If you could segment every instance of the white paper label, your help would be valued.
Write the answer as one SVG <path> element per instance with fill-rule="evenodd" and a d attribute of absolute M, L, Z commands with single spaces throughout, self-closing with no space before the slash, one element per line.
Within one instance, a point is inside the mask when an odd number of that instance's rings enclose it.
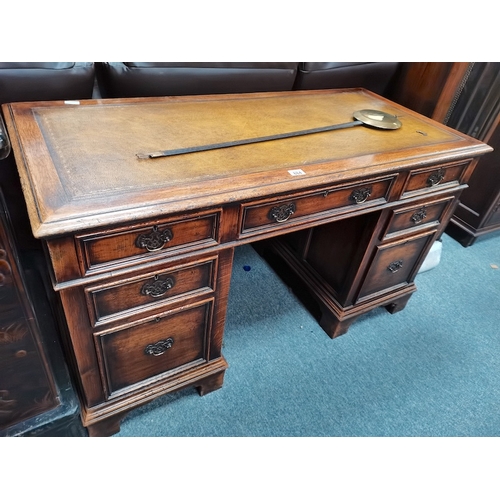
<path fill-rule="evenodd" d="M 288 171 L 290 175 L 294 176 L 305 175 L 306 175 L 304 171 L 300 169 L 296 169 L 294 170 L 290 170 Z"/>

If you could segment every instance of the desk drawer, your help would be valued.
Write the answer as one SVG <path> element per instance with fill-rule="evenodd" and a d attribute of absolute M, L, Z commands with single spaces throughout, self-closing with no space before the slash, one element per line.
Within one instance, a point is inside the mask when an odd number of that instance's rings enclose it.
<path fill-rule="evenodd" d="M 244 205 L 241 231 L 242 235 L 264 229 L 270 229 L 282 225 L 291 224 L 309 218 L 313 218 L 328 211 L 339 210 L 355 206 L 362 208 L 385 203 L 388 199 L 394 177 L 375 180 L 361 184 L 352 185 L 345 187 L 327 188 L 300 196 L 275 199 L 271 202 Z"/>
<path fill-rule="evenodd" d="M 143 275 L 130 278 L 125 278 L 118 281 L 107 281 L 106 283 L 87 287 L 85 291 L 89 312 L 95 326 L 109 321 L 123 318 L 148 307 L 154 307 L 192 294 L 210 292 L 214 291 L 215 269 L 216 258 L 211 260 L 182 267 L 168 268 L 162 267 Z"/>
<path fill-rule="evenodd" d="M 412 196 L 418 194 L 422 191 L 426 191 L 460 184 L 464 172 L 469 164 L 469 161 L 465 162 L 442 165 L 430 168 L 420 169 L 411 172 L 403 192 L 403 197 L 408 196 Z"/>
<path fill-rule="evenodd" d="M 414 204 L 396 209 L 392 212 L 384 238 L 389 238 L 399 236 L 402 232 L 431 227 L 439 225 L 447 209 L 454 199 L 454 197 L 449 197 L 431 200 L 427 200 L 425 203 Z"/>
<path fill-rule="evenodd" d="M 109 266 L 129 265 L 138 260 L 145 260 L 152 257 L 158 257 L 188 249 L 212 245 L 218 243 L 219 213 L 210 213 L 191 218 L 176 220 L 159 221 L 155 223 L 142 224 L 94 234 L 78 235 L 77 239 L 85 274 L 100 271 Z"/>
<path fill-rule="evenodd" d="M 211 314 L 213 305 L 213 301 L 208 301 L 164 317 L 157 317 L 127 328 L 98 336 L 98 340 L 109 391 L 109 395 L 133 385 L 161 375 L 168 376 L 169 372 L 178 373 L 183 366 L 190 367 L 197 362 L 202 363 L 207 360 L 207 341 Z"/>
<path fill-rule="evenodd" d="M 406 285 L 412 281 L 418 270 L 418 266 L 423 258 L 430 245 L 436 231 L 432 231 L 389 243 L 382 244 L 377 247 L 372 263 L 359 293 L 358 300 L 391 289 Z"/>

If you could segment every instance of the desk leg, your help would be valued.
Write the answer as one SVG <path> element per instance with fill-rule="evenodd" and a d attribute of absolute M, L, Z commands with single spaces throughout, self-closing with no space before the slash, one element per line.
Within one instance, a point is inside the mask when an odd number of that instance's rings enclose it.
<path fill-rule="evenodd" d="M 393 314 L 399 312 L 403 310 L 407 304 L 411 296 L 411 293 L 407 295 L 393 301 L 389 304 L 385 306 L 386 310 L 390 313 Z"/>
<path fill-rule="evenodd" d="M 90 437 L 108 437 L 114 435 L 120 431 L 121 422 L 125 414 L 122 413 L 117 415 L 109 416 L 105 419 L 95 423 L 87 426 L 87 429 Z"/>
<path fill-rule="evenodd" d="M 215 374 L 203 380 L 203 383 L 196 387 L 199 394 L 203 396 L 221 388 L 223 384 L 223 381 L 225 372 L 220 372 L 222 373 Z"/>
<path fill-rule="evenodd" d="M 327 334 L 332 339 L 340 336 L 346 333 L 353 322 L 355 321 L 356 317 L 354 317 L 342 320 L 338 318 L 328 309 L 321 307 L 321 318 L 319 319 L 319 323 L 321 327 Z"/>

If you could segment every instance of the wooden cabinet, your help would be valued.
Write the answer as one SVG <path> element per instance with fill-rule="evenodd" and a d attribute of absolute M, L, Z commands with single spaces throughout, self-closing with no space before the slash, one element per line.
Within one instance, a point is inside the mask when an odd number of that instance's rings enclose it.
<path fill-rule="evenodd" d="M 4 108 L 34 234 L 44 242 L 59 301 L 67 355 L 78 384 L 83 422 L 92 436 L 116 433 L 124 413 L 163 394 L 193 386 L 203 395 L 221 387 L 227 363 L 221 352 L 234 248 L 239 244 L 269 244 L 311 293 L 322 312 L 320 323 L 332 338 L 347 331 L 349 324 L 360 315 L 380 305 L 392 312 L 402 309 L 415 289 L 413 279 L 431 244 L 438 237 L 472 171 L 477 157 L 491 150 L 488 146 L 369 92 L 360 89 L 237 95 L 87 101 L 79 103 L 13 103 Z M 404 126 L 393 131 L 362 127 L 169 157 L 150 157 L 143 151 L 180 148 L 252 137 L 260 137 L 348 122 L 357 109 L 379 109 L 398 117 Z"/>
<path fill-rule="evenodd" d="M 399 64 L 398 73 L 394 86 L 390 91 L 388 97 L 403 105 L 424 115 L 432 118 L 442 123 L 446 123 L 449 112 L 454 104 L 457 93 L 471 69 L 471 63 L 465 62 L 409 62 Z"/>
<path fill-rule="evenodd" d="M 500 63 L 473 63 L 467 76 L 463 83 L 463 88 L 457 94 L 455 106 L 449 111 L 448 125 L 479 139 L 485 142 L 494 148 L 493 152 L 480 160 L 469 181 L 469 188 L 465 191 L 446 231 L 464 246 L 470 246 L 479 236 L 500 230 Z"/>
<path fill-rule="evenodd" d="M 21 272 L 17 254 L 13 241 L 8 216 L 0 190 L 0 363 L 0 432 L 58 406 L 59 402 L 56 384 L 45 351 L 33 307 L 28 297 L 24 278 Z"/>
<path fill-rule="evenodd" d="M 465 246 L 471 245 L 479 236 L 500 230 L 500 62 L 470 62 L 454 63 L 436 62 L 434 63 L 405 63 L 401 65 L 397 88 L 393 89 L 391 96 L 397 102 L 482 141 L 493 147 L 494 151 L 480 160 L 477 167 L 468 182 L 469 187 L 460 198 L 460 202 L 446 229 L 447 233 Z"/>

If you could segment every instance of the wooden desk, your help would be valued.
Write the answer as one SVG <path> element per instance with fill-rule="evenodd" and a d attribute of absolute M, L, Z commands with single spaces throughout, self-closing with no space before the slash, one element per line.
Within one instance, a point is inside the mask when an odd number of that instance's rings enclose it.
<path fill-rule="evenodd" d="M 314 91 L 259 94 L 65 102 L 19 103 L 3 107 L 23 186 L 34 235 L 45 242 L 63 312 L 67 348 L 79 386 L 83 421 L 92 436 L 116 433 L 125 412 L 163 394 L 193 385 L 203 394 L 221 387 L 227 365 L 221 351 L 234 246 L 267 240 L 314 297 L 321 312 L 320 322 L 331 337 L 344 333 L 354 318 L 375 307 L 385 306 L 392 312 L 402 309 L 415 289 L 413 280 L 427 252 L 448 221 L 478 157 L 492 148 L 361 89 L 338 91 Z M 137 153 L 271 135 L 351 121 L 354 110 L 376 109 L 397 115 L 403 127 L 389 132 L 364 126 L 312 135 L 167 158 L 139 159 Z"/>

